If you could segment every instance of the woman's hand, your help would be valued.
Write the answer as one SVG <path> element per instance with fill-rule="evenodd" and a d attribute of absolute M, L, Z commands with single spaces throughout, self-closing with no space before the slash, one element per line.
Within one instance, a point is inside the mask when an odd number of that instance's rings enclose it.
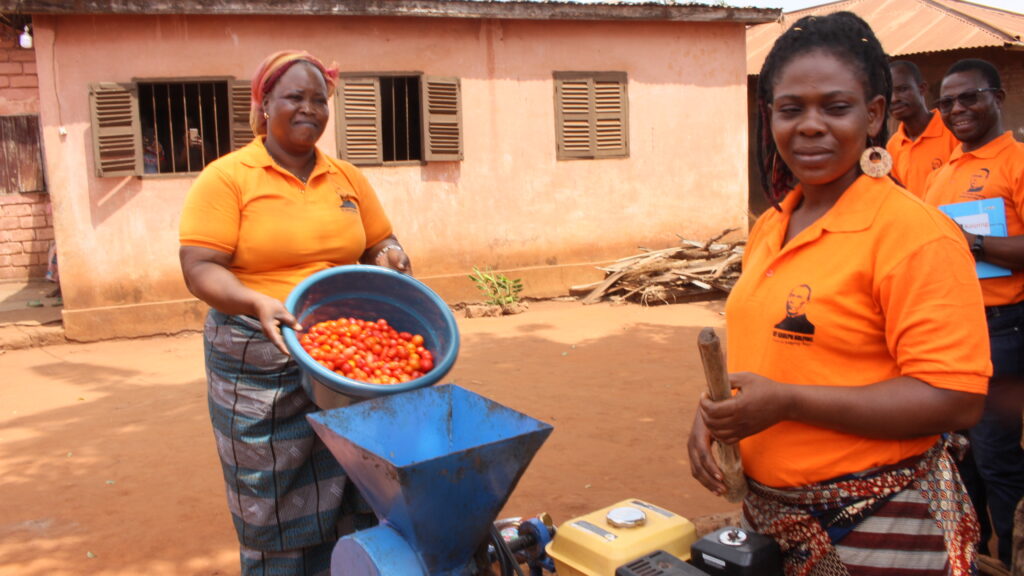
<path fill-rule="evenodd" d="M 705 396 L 701 399 L 699 413 L 710 433 L 717 440 L 726 444 L 734 444 L 747 437 L 762 431 L 786 419 L 786 411 L 788 400 L 786 393 L 788 386 L 752 373 L 745 372 L 730 374 L 731 387 L 738 392 L 731 398 L 716 402 Z"/>
<path fill-rule="evenodd" d="M 713 437 L 704 422 L 701 411 L 697 410 L 688 441 L 687 446 L 692 476 L 710 491 L 720 496 L 724 495 L 727 489 L 719 466 L 714 457 L 714 452 L 712 447 Z"/>
<path fill-rule="evenodd" d="M 288 312 L 283 303 L 276 299 L 260 294 L 254 303 L 257 318 L 260 322 L 264 335 L 281 351 L 286 355 L 290 354 L 284 342 L 280 326 L 287 326 L 298 332 L 303 329 L 294 316 Z"/>
<path fill-rule="evenodd" d="M 385 267 L 408 275 L 412 274 L 411 264 L 407 255 L 401 247 L 397 243 L 388 246 L 376 255 L 374 263 L 378 266 Z"/>
<path fill-rule="evenodd" d="M 411 263 L 407 255 L 395 236 L 392 235 L 366 249 L 360 260 L 361 263 L 367 264 L 371 264 L 391 269 L 407 275 L 412 275 L 412 270 Z"/>

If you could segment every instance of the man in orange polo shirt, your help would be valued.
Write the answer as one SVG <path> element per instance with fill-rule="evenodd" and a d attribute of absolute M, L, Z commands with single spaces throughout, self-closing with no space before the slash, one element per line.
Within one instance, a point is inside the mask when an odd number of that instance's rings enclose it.
<path fill-rule="evenodd" d="M 1024 451 L 1021 447 L 1022 426 L 1020 397 L 1024 394 L 1024 145 L 1016 141 L 1012 132 L 1003 130 L 1001 114 L 1005 95 L 997 69 L 984 60 L 969 59 L 956 62 L 944 76 L 937 106 L 946 125 L 963 144 L 953 152 L 948 162 L 929 178 L 925 201 L 936 206 L 992 198 L 1002 199 L 1008 236 L 996 237 L 963 232 L 975 258 L 1010 270 L 1010 275 L 982 279 L 981 284 L 988 323 L 993 369 L 985 411 L 980 422 L 968 432 L 982 486 L 968 489 L 983 520 L 986 508 L 979 503 L 986 500 L 994 531 L 998 538 L 998 557 L 1007 566 L 1011 565 L 1013 511 L 1024 494 Z M 982 540 L 981 551 L 986 549 L 988 541 Z M 966 478 L 971 470 L 961 470 Z"/>
<path fill-rule="evenodd" d="M 953 150 L 959 145 L 958 140 L 944 124 L 938 110 L 929 111 L 925 103 L 928 84 L 923 80 L 919 69 L 913 62 L 898 59 L 890 64 L 893 86 L 890 116 L 901 124 L 889 140 L 886 147 L 893 159 L 891 174 L 909 191 L 919 198 L 924 198 L 926 180 L 933 171 L 945 164 Z"/>

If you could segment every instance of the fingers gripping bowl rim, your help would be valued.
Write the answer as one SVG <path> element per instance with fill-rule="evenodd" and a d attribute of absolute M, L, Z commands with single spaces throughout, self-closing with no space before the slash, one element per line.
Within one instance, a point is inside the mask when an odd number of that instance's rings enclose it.
<path fill-rule="evenodd" d="M 282 329 L 285 344 L 301 371 L 301 384 L 312 400 L 322 409 L 334 408 L 371 398 L 421 388 L 435 384 L 445 377 L 454 364 L 459 350 L 459 335 L 454 316 L 445 302 L 427 286 L 418 280 L 386 268 L 358 264 L 331 268 L 311 275 L 296 286 L 286 299 L 285 306 L 305 330 L 320 322 L 346 316 L 375 321 L 383 317 L 394 329 L 423 335 L 425 347 L 434 354 L 435 367 L 422 377 L 404 383 L 387 385 L 361 382 L 333 372 L 313 359 L 302 347 L 297 333 L 287 326 Z"/>

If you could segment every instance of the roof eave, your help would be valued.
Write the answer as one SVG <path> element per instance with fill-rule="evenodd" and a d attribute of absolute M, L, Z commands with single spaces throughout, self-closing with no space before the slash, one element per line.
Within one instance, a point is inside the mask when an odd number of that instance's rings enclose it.
<path fill-rule="evenodd" d="M 725 22 L 757 24 L 778 20 L 782 9 L 750 8 L 688 4 L 665 4 L 654 2 L 647 4 L 587 4 L 575 2 L 500 1 L 496 2 L 437 0 L 352 0 L 341 2 L 337 0 L 150 0 L 0 0 L 0 11 L 27 14 L 70 15 L 80 14 L 155 15 L 189 14 L 204 15 L 308 15 L 482 18 L 538 20 L 617 20 L 650 21 Z"/>
<path fill-rule="evenodd" d="M 905 52 L 897 54 L 890 54 L 891 57 L 900 58 L 925 54 L 935 54 L 980 48 L 1000 48 L 1011 51 L 1024 51 L 1024 42 L 1007 42 L 1000 46 L 996 44 L 988 46 L 980 46 L 972 48 L 962 48 L 958 47 L 941 50 L 934 50 L 915 52 Z M 759 76 L 759 72 L 748 72 L 745 74 L 749 77 L 755 77 Z"/>

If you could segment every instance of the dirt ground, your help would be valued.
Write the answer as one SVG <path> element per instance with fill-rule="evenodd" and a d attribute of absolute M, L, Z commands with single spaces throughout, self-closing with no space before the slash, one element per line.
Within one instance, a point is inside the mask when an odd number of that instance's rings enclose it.
<path fill-rule="evenodd" d="M 237 575 L 238 557 L 207 412 L 200 334 L 11 350 L 0 357 L 0 576 L 136 576 Z M 524 315 L 459 321 L 463 344 L 456 366 L 445 379 L 553 425 L 554 432 L 535 457 L 500 517 L 551 514 L 556 525 L 628 498 L 640 498 L 690 518 L 735 511 L 738 507 L 708 493 L 691 478 L 684 445 L 704 379 L 695 340 L 704 325 L 723 330 L 722 301 L 656 307 L 535 301 Z"/>

